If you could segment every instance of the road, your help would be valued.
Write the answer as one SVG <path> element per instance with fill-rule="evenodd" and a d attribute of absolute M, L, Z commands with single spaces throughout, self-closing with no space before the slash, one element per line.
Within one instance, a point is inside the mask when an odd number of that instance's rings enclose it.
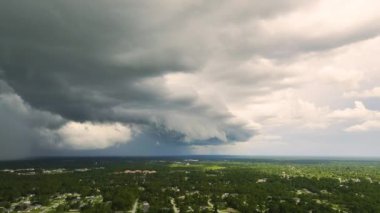
<path fill-rule="evenodd" d="M 133 213 L 136 213 L 138 205 L 138 199 L 136 199 L 136 200 L 131 211 L 129 212 Z"/>
<path fill-rule="evenodd" d="M 179 213 L 179 210 L 176 206 L 174 198 L 171 198 L 170 202 L 171 202 L 173 209 L 174 213 Z"/>

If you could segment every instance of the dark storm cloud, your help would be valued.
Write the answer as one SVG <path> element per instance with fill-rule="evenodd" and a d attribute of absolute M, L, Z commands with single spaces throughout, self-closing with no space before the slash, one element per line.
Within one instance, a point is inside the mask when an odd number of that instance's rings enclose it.
<path fill-rule="evenodd" d="M 42 129 L 54 133 L 69 122 L 80 122 L 107 123 L 117 122 L 138 127 L 142 133 L 138 136 L 141 140 L 156 138 L 162 143 L 182 145 L 193 144 L 218 144 L 247 140 L 257 132 L 240 118 L 236 118 L 223 101 L 217 102 L 210 98 L 205 98 L 196 91 L 191 91 L 174 85 L 165 77 L 175 74 L 201 74 L 205 81 L 214 81 L 231 90 L 229 100 L 245 98 L 249 94 L 266 92 L 287 87 L 281 80 L 293 76 L 290 72 L 273 72 L 273 67 L 254 59 L 257 66 L 238 68 L 244 61 L 254 58 L 270 58 L 282 62 L 299 54 L 330 49 L 377 35 L 379 25 L 369 23 L 346 32 L 314 38 L 296 34 L 283 34 L 270 33 L 272 29 L 262 28 L 262 23 L 285 15 L 309 3 L 303 0 L 271 1 L 153 1 L 110 1 L 90 0 L 78 1 L 64 0 L 52 1 L 48 0 L 24 1 L 5 0 L 0 2 L 0 94 L 2 98 L 0 103 L 1 127 L 2 144 L 12 150 L 20 146 L 27 151 L 36 144 L 40 144 L 47 139 L 39 134 Z M 10 135 L 8 127 L 24 134 L 25 138 L 16 133 Z M 28 113 L 16 111 L 17 106 L 25 106 Z M 31 137 L 31 143 L 21 142 Z M 217 65 L 207 71 L 211 64 Z"/>
<path fill-rule="evenodd" d="M 0 7 L 0 67 L 2 71 L 0 77 L 4 83 L 2 90 L 14 91 L 15 95 L 30 104 L 33 108 L 61 116 L 63 120 L 104 122 L 117 121 L 147 125 L 163 125 L 165 130 L 161 134 L 173 131 L 185 138 L 187 134 L 193 134 L 189 140 L 198 140 L 197 137 L 205 141 L 218 136 L 213 135 L 197 134 L 197 129 L 176 128 L 175 121 L 171 120 L 171 113 L 180 114 L 191 113 L 182 117 L 182 127 L 186 125 L 186 119 L 196 118 L 192 125 L 197 125 L 204 121 L 209 124 L 216 134 L 223 132 L 225 140 L 247 139 L 251 134 L 251 130 L 245 129 L 243 124 L 229 124 L 225 121 L 232 116 L 226 111 L 217 109 L 219 116 L 212 112 L 214 107 L 210 104 L 194 105 L 197 100 L 196 96 L 188 98 L 167 98 L 165 88 L 136 86 L 137 81 L 174 72 L 189 72 L 202 66 L 208 53 L 202 46 L 204 41 L 191 45 L 184 42 L 192 40 L 191 36 L 177 35 L 176 31 L 183 27 L 181 23 L 174 23 L 176 17 L 180 18 L 182 13 L 178 5 L 158 8 L 159 4 L 149 4 L 124 1 L 107 2 L 99 1 L 55 1 L 18 2 L 12 1 L 2 1 Z M 53 128 L 46 124 L 34 124 L 25 114 L 25 118 L 20 118 L 20 124 L 44 128 Z M 115 108 L 122 108 L 125 112 L 143 108 L 147 111 L 140 115 L 115 113 Z M 10 142 L 17 139 L 3 137 L 3 139 L 12 143 L 17 147 L 17 142 Z M 8 118 L 1 121 L 2 125 L 9 125 Z M 15 128 L 28 135 L 23 127 Z M 190 7 L 188 12 L 199 9 Z M 39 138 L 32 140 L 44 140 Z"/>
<path fill-rule="evenodd" d="M 99 1 L 55 1 L 21 2 L 3 1 L 0 10 L 0 29 L 1 33 L 0 48 L 0 64 L 7 82 L 23 99 L 37 108 L 57 113 L 69 119 L 81 121 L 97 118 L 100 110 L 104 110 L 121 103 L 128 102 L 148 103 L 154 105 L 151 92 L 138 90 L 133 87 L 133 82 L 143 78 L 161 75 L 165 73 L 178 71 L 185 72 L 201 67 L 205 59 L 214 51 L 212 45 L 219 31 L 210 26 L 201 26 L 203 21 L 218 26 L 228 23 L 241 23 L 251 19 L 269 17 L 288 10 L 301 1 L 288 1 L 280 4 L 269 2 L 236 3 L 236 10 L 230 11 L 228 2 L 224 2 L 216 9 L 216 2 L 202 2 L 182 6 L 165 2 L 149 4 L 126 1 L 113 1 L 112 3 Z M 199 35 L 196 30 L 205 31 L 204 35 Z M 214 33 L 204 29 L 208 27 L 217 32 Z M 191 46 L 185 42 L 195 42 Z M 245 4 L 249 7 L 241 6 Z M 195 26 L 190 22 L 195 22 Z"/>
<path fill-rule="evenodd" d="M 45 147 L 47 146 L 43 141 L 44 139 L 38 133 L 38 129 L 42 127 L 52 129 L 57 128 L 63 124 L 64 120 L 59 116 L 46 112 L 35 110 L 25 103 L 24 103 L 20 97 L 13 93 L 12 89 L 4 82 L 0 80 L 0 134 L 1 138 L 0 160 L 7 159 L 14 159 L 26 157 L 31 157 L 42 153 L 41 147 Z"/>
<path fill-rule="evenodd" d="M 187 66 L 180 60 L 180 55 L 167 51 L 163 55 L 152 56 L 145 54 L 139 59 L 132 60 L 130 63 L 122 64 L 115 63 L 110 57 L 118 53 L 120 45 L 124 47 L 123 51 L 128 53 L 138 51 L 139 48 L 151 48 L 143 46 L 150 42 L 151 33 L 139 28 L 139 21 L 133 23 L 133 17 L 142 18 L 140 9 L 129 5 L 123 5 L 128 11 L 119 11 L 117 4 L 94 3 L 89 1 L 81 3 L 75 3 L 67 1 L 51 2 L 52 1 L 18 3 L 11 1 L 2 3 L 0 11 L 0 23 L 1 38 L 0 43 L 1 53 L 0 58 L 5 80 L 28 102 L 37 107 L 57 113 L 74 120 L 87 120 L 97 108 L 105 108 L 113 105 L 117 102 L 132 99 L 139 95 L 129 87 L 132 82 L 141 77 L 160 75 L 165 72 L 179 70 L 186 70 Z M 117 97 L 112 99 L 105 97 Z"/>

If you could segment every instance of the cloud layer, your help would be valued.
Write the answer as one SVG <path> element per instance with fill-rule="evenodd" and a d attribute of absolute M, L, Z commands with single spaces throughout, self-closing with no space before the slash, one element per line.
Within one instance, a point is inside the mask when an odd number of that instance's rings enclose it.
<path fill-rule="evenodd" d="M 182 148 L 184 153 L 205 153 L 211 147 L 209 153 L 222 151 L 233 145 L 233 150 L 253 150 L 257 142 L 271 138 L 288 145 L 320 135 L 322 131 L 331 132 L 331 150 L 341 146 L 340 140 L 350 134 L 365 134 L 369 138 L 378 132 L 380 107 L 376 102 L 379 97 L 380 64 L 376 57 L 380 52 L 380 18 L 379 3 L 374 0 L 359 1 L 323 0 L 312 2 L 302 0 L 270 1 L 211 1 L 193 0 L 177 2 L 169 0 L 152 2 L 138 1 L 57 1 L 39 0 L 31 2 L 4 1 L 0 3 L 0 124 L 1 146 L 10 151 L 2 153 L 3 158 L 16 158 L 43 154 L 48 150 L 102 150 L 118 146 L 128 146 L 140 139 L 142 147 L 161 145 Z M 167 153 L 157 147 L 157 154 Z M 293 154 L 285 149 L 283 154 Z M 308 132 L 307 138 L 300 132 Z"/>

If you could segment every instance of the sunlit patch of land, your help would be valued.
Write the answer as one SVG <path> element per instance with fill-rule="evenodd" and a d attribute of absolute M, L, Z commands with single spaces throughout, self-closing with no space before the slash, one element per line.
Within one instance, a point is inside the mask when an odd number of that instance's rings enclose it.
<path fill-rule="evenodd" d="M 175 168 L 188 169 L 192 169 L 207 170 L 218 170 L 225 169 L 226 167 L 219 165 L 218 165 L 214 163 L 205 163 L 199 162 L 195 163 L 181 162 L 174 162 L 169 165 L 170 168 Z"/>

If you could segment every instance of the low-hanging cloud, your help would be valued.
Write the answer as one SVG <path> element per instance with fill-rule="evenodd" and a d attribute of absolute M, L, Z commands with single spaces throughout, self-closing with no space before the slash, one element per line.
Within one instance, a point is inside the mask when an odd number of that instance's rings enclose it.
<path fill-rule="evenodd" d="M 44 139 L 39 133 L 40 128 L 54 128 L 58 127 L 64 123 L 64 119 L 57 115 L 54 115 L 50 113 L 33 109 L 27 104 L 17 95 L 11 92 L 10 88 L 5 86 L 3 88 L 8 88 L 6 92 L 0 92 L 0 131 L 1 139 L 0 160 L 7 159 L 15 159 L 27 157 L 32 157 L 40 154 L 43 152 L 39 148 L 42 146 L 46 146 Z"/>
<path fill-rule="evenodd" d="M 54 144 L 56 140 L 57 141 L 56 145 L 60 148 L 83 149 L 102 149 L 128 142 L 132 136 L 132 130 L 127 126 L 120 123 L 96 123 L 86 122 L 82 123 L 76 122 L 69 122 L 64 125 L 58 129 L 53 131 L 52 130 L 44 129 L 40 130 L 42 135 L 46 137 L 49 142 Z"/>

